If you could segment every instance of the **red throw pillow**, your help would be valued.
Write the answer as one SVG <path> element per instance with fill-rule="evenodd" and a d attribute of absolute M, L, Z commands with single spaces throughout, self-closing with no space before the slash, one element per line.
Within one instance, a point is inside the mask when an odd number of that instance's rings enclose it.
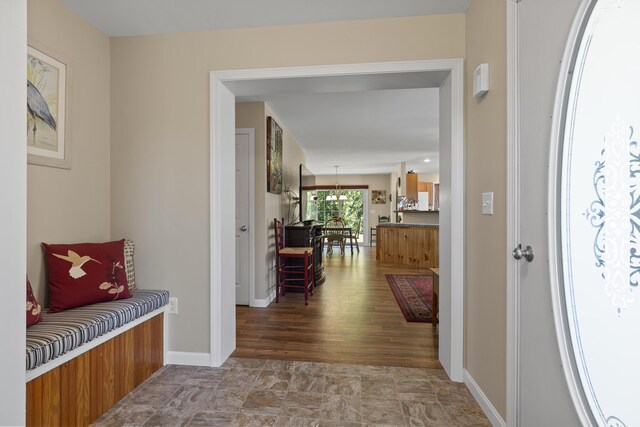
<path fill-rule="evenodd" d="M 26 287 L 26 323 L 27 327 L 37 323 L 42 319 L 41 311 L 41 307 L 38 303 L 33 293 L 31 285 L 29 280 L 27 276 Z"/>
<path fill-rule="evenodd" d="M 102 243 L 60 244 L 42 244 L 45 250 L 50 293 L 49 306 L 49 312 L 57 312 L 76 307 L 94 303 L 132 297 L 129 291 L 125 269 L 124 240 Z"/>

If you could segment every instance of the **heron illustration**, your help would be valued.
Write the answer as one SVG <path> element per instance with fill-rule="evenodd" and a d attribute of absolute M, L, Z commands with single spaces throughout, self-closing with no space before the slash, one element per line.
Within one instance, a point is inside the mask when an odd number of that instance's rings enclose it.
<path fill-rule="evenodd" d="M 58 258 L 62 259 L 71 263 L 71 267 L 69 273 L 72 278 L 77 279 L 86 275 L 86 272 L 81 268 L 86 262 L 91 261 L 100 262 L 94 259 L 87 255 L 81 256 L 77 253 L 71 250 L 68 250 L 67 256 L 53 253 L 53 255 Z"/>
<path fill-rule="evenodd" d="M 36 132 L 37 128 L 36 123 L 38 118 L 45 123 L 55 131 L 57 126 L 56 122 L 51 113 L 48 105 L 39 90 L 27 79 L 27 103 L 28 113 L 34 118 L 33 131 L 33 140 L 35 145 L 36 139 Z"/>

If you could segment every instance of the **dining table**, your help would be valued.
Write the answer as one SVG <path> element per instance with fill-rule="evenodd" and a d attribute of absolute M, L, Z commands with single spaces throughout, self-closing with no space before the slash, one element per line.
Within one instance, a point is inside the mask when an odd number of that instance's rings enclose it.
<path fill-rule="evenodd" d="M 343 234 L 344 238 L 349 240 L 350 248 L 353 255 L 353 232 L 351 226 L 337 227 L 332 227 L 322 226 L 322 235 L 329 234 Z M 323 245 L 324 247 L 324 240 Z"/>

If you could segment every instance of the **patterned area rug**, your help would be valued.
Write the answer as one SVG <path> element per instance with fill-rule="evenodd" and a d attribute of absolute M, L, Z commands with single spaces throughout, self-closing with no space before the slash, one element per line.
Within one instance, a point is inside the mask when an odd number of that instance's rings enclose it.
<path fill-rule="evenodd" d="M 433 304 L 432 297 L 432 276 L 420 275 L 398 274 L 385 274 L 385 275 L 398 304 L 407 322 L 432 322 L 432 308 Z"/>

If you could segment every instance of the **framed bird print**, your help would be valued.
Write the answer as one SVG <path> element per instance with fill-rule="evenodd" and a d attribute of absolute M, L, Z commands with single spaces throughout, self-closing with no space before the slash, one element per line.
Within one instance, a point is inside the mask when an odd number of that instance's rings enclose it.
<path fill-rule="evenodd" d="M 28 45 L 27 68 L 27 151 L 28 163 L 70 169 L 69 142 L 66 137 L 66 90 L 67 68 L 64 63 Z"/>

